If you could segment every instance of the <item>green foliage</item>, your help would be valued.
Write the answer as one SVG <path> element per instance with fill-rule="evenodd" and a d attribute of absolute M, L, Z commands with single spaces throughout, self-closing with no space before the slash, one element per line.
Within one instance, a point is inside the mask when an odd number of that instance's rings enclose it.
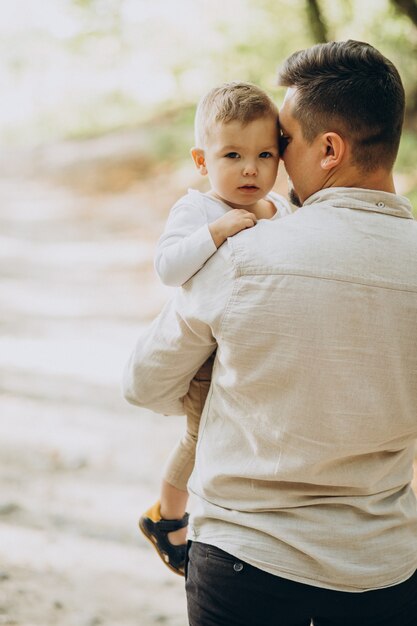
<path fill-rule="evenodd" d="M 216 26 L 219 30 L 227 43 L 226 48 L 213 55 L 213 63 L 219 70 L 222 80 L 231 80 L 236 79 L 254 82 L 267 89 L 271 89 L 276 83 L 276 74 L 279 66 L 287 56 L 296 50 L 304 47 L 313 43 L 303 12 L 304 2 L 300 0 L 290 1 L 261 0 L 257 1 L 252 0 L 248 3 L 251 16 L 250 23 L 246 29 L 238 28 L 231 22 L 218 22 Z"/>
<path fill-rule="evenodd" d="M 189 151 L 194 144 L 194 122 L 195 105 L 182 107 L 150 120 L 147 126 L 152 138 L 150 145 L 150 152 L 154 160 L 165 163 L 178 163 L 190 158 Z"/>
<path fill-rule="evenodd" d="M 159 157 L 180 158 L 192 139 L 193 108 L 188 103 L 194 102 L 214 84 L 230 80 L 247 80 L 259 84 L 280 101 L 284 92 L 275 88 L 277 69 L 288 55 L 315 43 L 305 0 L 210 0 L 178 0 L 175 4 L 159 0 L 62 0 L 63 12 L 72 24 L 68 35 L 57 35 L 51 30 L 29 32 L 20 38 L 4 37 L 0 46 L 8 79 L 4 93 L 10 88 L 20 89 L 29 75 L 37 75 L 23 92 L 35 94 L 25 122 L 12 115 L 0 132 L 2 136 L 34 138 L 38 141 L 64 137 L 89 137 L 123 128 L 138 128 L 147 119 L 155 137 L 154 148 Z M 318 4 L 330 36 L 336 40 L 351 38 L 369 41 L 390 58 L 398 67 L 403 78 L 410 104 L 408 126 L 417 121 L 417 29 L 408 17 L 395 10 L 390 0 L 319 0 Z M 407 172 L 414 168 L 415 140 L 407 136 L 403 140 L 397 168 Z M 67 89 L 73 80 L 75 88 Z M 31 84 L 39 85 L 35 92 Z"/>
<path fill-rule="evenodd" d="M 417 218 L 417 184 L 413 189 L 409 190 L 406 194 L 406 196 L 410 201 L 412 205 L 413 209 L 413 213 L 416 220 Z"/>
<path fill-rule="evenodd" d="M 402 136 L 396 166 L 399 171 L 410 173 L 415 172 L 417 177 L 416 166 L 417 144 L 417 137 L 416 133 L 409 129 L 405 129 Z"/>
<path fill-rule="evenodd" d="M 106 94 L 96 100 L 86 103 L 81 110 L 72 112 L 73 116 L 73 120 L 66 123 L 68 130 L 64 131 L 66 138 L 85 138 L 97 136 L 110 132 L 131 126 L 135 126 L 140 120 L 138 103 L 131 97 L 127 94 L 117 91 Z M 70 111 L 67 111 L 67 115 L 71 115 Z M 61 115 L 57 122 L 62 119 Z"/>
<path fill-rule="evenodd" d="M 414 214 L 417 220 L 417 173 L 415 165 L 417 150 L 417 136 L 415 132 L 409 129 L 405 129 L 403 133 L 397 160 L 395 170 L 401 174 L 402 184 L 401 189 L 398 185 L 398 191 L 404 195 L 409 199 L 413 206 Z"/>

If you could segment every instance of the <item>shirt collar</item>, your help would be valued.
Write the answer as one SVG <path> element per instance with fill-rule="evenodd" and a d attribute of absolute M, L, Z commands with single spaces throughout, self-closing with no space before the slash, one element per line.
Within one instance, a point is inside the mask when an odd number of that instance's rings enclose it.
<path fill-rule="evenodd" d="M 387 192 L 359 188 L 337 187 L 330 187 L 332 188 L 323 189 L 315 193 L 304 202 L 303 206 L 321 203 L 331 204 L 332 206 L 370 211 L 413 220 L 412 207 L 408 199 L 403 196 Z"/>

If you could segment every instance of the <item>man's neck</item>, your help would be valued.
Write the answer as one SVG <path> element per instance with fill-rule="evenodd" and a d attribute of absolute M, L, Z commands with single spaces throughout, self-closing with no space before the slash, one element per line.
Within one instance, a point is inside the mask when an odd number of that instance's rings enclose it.
<path fill-rule="evenodd" d="M 335 172 L 333 176 L 330 176 L 324 187 L 351 187 L 375 190 L 377 190 L 396 194 L 392 171 L 380 169 L 367 173 L 360 172 L 356 167 L 350 167 L 342 171 Z"/>

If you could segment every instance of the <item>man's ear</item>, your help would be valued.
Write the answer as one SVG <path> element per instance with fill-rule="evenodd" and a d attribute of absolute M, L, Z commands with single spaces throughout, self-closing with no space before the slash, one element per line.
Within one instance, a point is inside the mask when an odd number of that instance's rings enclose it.
<path fill-rule="evenodd" d="M 201 175 L 207 175 L 208 171 L 207 170 L 205 158 L 204 154 L 204 150 L 195 147 L 191 149 L 190 153 L 193 160 L 195 164 Z"/>
<path fill-rule="evenodd" d="M 345 155 L 347 146 L 345 140 L 338 134 L 334 132 L 328 132 L 323 135 L 322 140 L 322 151 L 323 155 L 320 162 L 321 168 L 325 170 L 331 170 L 342 162 Z"/>

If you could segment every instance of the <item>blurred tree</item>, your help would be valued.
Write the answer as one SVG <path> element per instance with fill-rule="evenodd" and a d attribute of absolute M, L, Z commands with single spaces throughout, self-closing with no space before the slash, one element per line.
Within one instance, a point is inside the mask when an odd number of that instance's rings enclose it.
<path fill-rule="evenodd" d="M 398 13 L 401 13 L 411 20 L 415 27 L 417 27 L 417 2 L 414 0 L 391 0 L 392 4 Z M 412 87 L 408 94 L 407 103 L 407 123 L 411 121 L 414 126 L 417 126 L 417 86 L 414 82 Z M 416 55 L 417 49 L 417 43 L 414 46 L 414 55 Z"/>
<path fill-rule="evenodd" d="M 307 14 L 313 38 L 316 43 L 329 42 L 328 29 L 327 24 L 319 5 L 318 0 L 306 0 L 306 4 Z"/>
<path fill-rule="evenodd" d="M 397 8 L 399 12 L 401 12 L 407 16 L 417 27 L 417 2 L 414 0 L 391 0 L 392 4 Z"/>

